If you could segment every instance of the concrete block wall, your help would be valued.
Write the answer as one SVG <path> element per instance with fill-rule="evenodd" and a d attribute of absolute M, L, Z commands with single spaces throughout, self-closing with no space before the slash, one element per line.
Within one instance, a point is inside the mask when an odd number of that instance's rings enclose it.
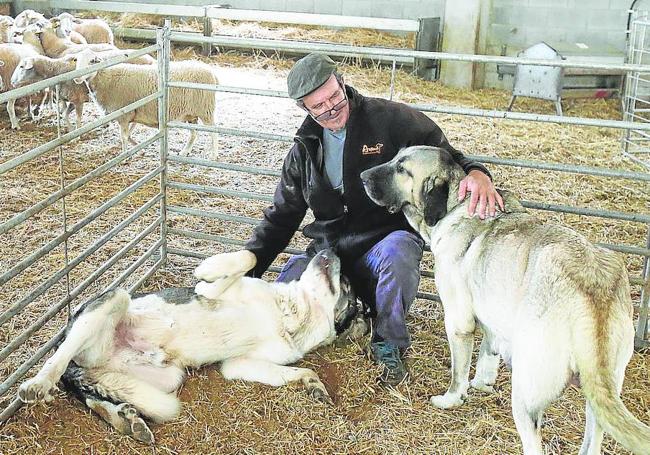
<path fill-rule="evenodd" d="M 572 49 L 581 53 L 589 53 L 610 61 L 621 60 L 624 54 L 626 42 L 627 11 L 633 0 L 492 0 L 484 54 L 501 55 L 505 49 L 505 55 L 514 56 L 521 50 L 540 41 L 544 41 L 555 46 L 566 56 L 572 55 Z M 506 76 L 499 81 L 495 64 L 486 69 L 485 86 L 507 88 L 512 87 L 512 77 Z"/>

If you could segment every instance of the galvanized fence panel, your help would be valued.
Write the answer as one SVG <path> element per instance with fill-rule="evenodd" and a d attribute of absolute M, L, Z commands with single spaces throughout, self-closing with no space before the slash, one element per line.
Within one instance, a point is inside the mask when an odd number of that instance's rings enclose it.
<path fill-rule="evenodd" d="M 301 52 L 317 51 L 339 56 L 368 57 L 397 60 L 418 58 L 463 61 L 482 63 L 504 63 L 592 69 L 615 69 L 628 72 L 650 69 L 645 65 L 580 63 L 563 60 L 545 60 L 390 49 L 263 39 L 223 37 L 203 37 L 181 32 L 172 32 L 169 37 L 172 41 L 184 43 L 208 43 L 215 46 L 224 45 L 234 47 Z M 493 110 L 472 109 L 450 106 L 410 104 L 419 111 L 514 120 L 603 127 L 625 130 L 631 129 L 650 129 L 650 125 L 641 125 L 626 121 L 521 113 Z M 485 163 L 514 167 L 629 180 L 643 184 L 650 182 L 650 173 L 539 161 L 506 159 L 493 157 L 470 155 L 472 159 Z M 649 281 L 648 260 L 650 253 L 650 245 L 625 245 L 601 243 L 604 247 L 627 254 L 644 257 L 644 264 L 641 276 L 631 277 L 631 284 L 642 286 L 637 334 L 637 346 L 648 346 L 647 323 L 649 294 L 647 290 Z M 524 200 L 522 204 L 530 209 L 641 223 L 650 226 L 650 215 L 646 213 L 631 213 Z M 260 131 L 175 122 L 169 122 L 168 127 L 210 132 L 256 139 L 292 143 L 292 136 Z M 169 189 L 225 196 L 242 199 L 271 202 L 271 194 L 259 194 L 243 191 L 230 190 L 214 186 L 169 181 Z M 289 98 L 285 91 L 255 89 L 248 87 L 214 86 L 193 83 L 169 82 L 168 87 L 189 88 L 247 95 Z M 170 156 L 171 162 L 252 174 L 275 176 L 279 175 L 277 170 L 269 169 L 249 168 L 184 157 Z M 169 212 L 181 215 L 215 219 L 249 225 L 254 224 L 254 220 L 249 217 L 241 217 L 184 207 L 168 207 Z M 194 232 L 174 228 L 170 233 L 180 237 L 205 240 L 231 245 L 241 246 L 245 243 L 239 239 Z M 170 247 L 169 253 L 202 259 L 206 255 L 197 251 Z M 437 296 L 430 293 L 419 293 L 418 297 L 438 300 Z M 434 273 L 429 270 L 422 270 L 422 276 L 432 278 Z M 391 81 L 391 94 L 395 70 L 393 66 Z M 287 248 L 286 253 L 294 253 Z"/>
<path fill-rule="evenodd" d="M 158 43 L 133 52 L 129 55 L 112 58 L 98 64 L 0 94 L 1 103 L 51 88 L 58 94 L 58 84 L 152 52 L 157 52 L 160 78 L 157 91 L 110 114 L 101 117 L 75 130 L 62 134 L 60 113 L 57 107 L 57 138 L 0 163 L 0 178 L 7 182 L 10 177 L 17 181 L 23 168 L 38 166 L 40 161 L 58 151 L 58 176 L 60 187 L 23 210 L 0 219 L 0 233 L 17 253 L 19 243 L 30 244 L 16 232 L 20 228 L 54 231 L 37 218 L 46 214 L 49 221 L 54 217 L 57 226 L 50 239 L 33 248 L 25 246 L 22 257 L 3 259 L 9 266 L 0 272 L 0 295 L 7 298 L 0 301 L 0 328 L 13 332 L 0 343 L 0 364 L 11 374 L 0 378 L 0 423 L 10 417 L 20 406 L 20 401 L 7 396 L 33 367 L 37 366 L 63 336 L 65 315 L 69 318 L 72 306 L 100 291 L 122 286 L 134 291 L 164 264 L 166 241 L 165 182 L 167 167 L 166 154 L 160 153 L 160 160 L 143 166 L 121 187 L 112 188 L 110 196 L 85 214 L 79 193 L 101 179 L 118 173 L 126 163 L 135 159 L 140 163 L 145 149 L 154 145 L 162 151 L 167 151 L 166 108 L 167 91 L 162 89 L 165 85 L 169 58 L 169 40 L 165 43 L 161 29 Z M 67 152 L 62 146 L 150 102 L 158 102 L 162 128 L 132 148 L 109 157 L 99 156 L 104 162 L 70 181 L 66 182 Z M 35 335 L 50 337 L 48 341 L 34 348 L 26 347 L 29 341 L 33 347 Z M 60 250 L 64 250 L 62 264 L 53 259 L 51 264 L 46 261 Z M 112 220 L 115 209 L 124 214 L 122 219 Z M 58 332 L 53 332 L 46 324 L 54 324 Z M 111 222 L 98 224 L 109 215 Z M 37 279 L 29 279 L 37 272 Z M 75 216 L 69 212 L 76 208 Z M 54 216 L 49 212 L 56 208 Z"/>

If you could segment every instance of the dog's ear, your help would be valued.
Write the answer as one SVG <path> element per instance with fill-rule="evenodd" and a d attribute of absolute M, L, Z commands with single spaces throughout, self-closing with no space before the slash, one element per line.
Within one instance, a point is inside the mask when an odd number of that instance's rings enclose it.
<path fill-rule="evenodd" d="M 435 177 L 429 177 L 424 183 L 422 187 L 422 192 L 423 210 L 425 223 L 429 226 L 433 226 L 442 218 L 447 214 L 447 204 L 449 187 L 447 182 L 441 185 L 435 186 Z"/>

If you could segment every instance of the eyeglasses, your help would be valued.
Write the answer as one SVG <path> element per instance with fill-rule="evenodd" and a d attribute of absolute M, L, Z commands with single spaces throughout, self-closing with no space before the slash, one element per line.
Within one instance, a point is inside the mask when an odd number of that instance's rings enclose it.
<path fill-rule="evenodd" d="M 340 89 L 331 96 L 328 101 L 335 104 L 330 108 L 318 115 L 314 115 L 309 109 L 305 108 L 313 119 L 318 122 L 327 121 L 331 119 L 336 116 L 341 109 L 343 109 L 348 102 L 347 95 L 343 86 L 339 83 Z M 335 101 L 340 98 L 342 96 L 339 102 Z"/>

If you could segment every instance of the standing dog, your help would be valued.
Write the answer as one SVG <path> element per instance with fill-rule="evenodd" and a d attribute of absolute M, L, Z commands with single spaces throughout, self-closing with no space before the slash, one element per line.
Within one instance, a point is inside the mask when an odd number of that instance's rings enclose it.
<path fill-rule="evenodd" d="M 221 362 L 221 371 L 227 379 L 240 379 L 278 386 L 300 380 L 314 398 L 331 403 L 327 390 L 315 372 L 310 369 L 284 366 L 299 360 L 308 352 L 333 340 L 356 315 L 356 303 L 347 281 L 341 280 L 339 259 L 330 251 L 323 251 L 314 257 L 299 281 L 288 283 L 270 283 L 243 275 L 255 265 L 255 256 L 246 250 L 209 257 L 198 266 L 194 274 L 201 280 L 194 288 L 166 289 L 154 294 L 130 297 L 124 290 L 110 291 L 75 311 L 73 322 L 66 330 L 64 340 L 36 376 L 20 385 L 18 395 L 23 402 L 50 401 L 52 391 L 59 380 L 84 403 L 120 432 L 146 443 L 153 443 L 153 435 L 141 416 L 156 422 L 168 421 L 178 416 L 180 405 L 176 392 L 184 381 L 186 368 Z M 356 319 L 352 329 L 366 332 L 364 319 Z"/>
<path fill-rule="evenodd" d="M 523 208 L 516 198 L 505 194 L 506 212 L 485 220 L 467 215 L 467 201 L 459 203 L 456 195 L 464 173 L 445 150 L 433 147 L 417 146 L 404 149 L 390 162 L 365 171 L 361 175 L 366 191 L 372 200 L 392 212 L 403 211 L 410 223 L 429 244 L 435 259 L 435 280 L 444 308 L 445 326 L 452 356 L 452 380 L 445 395 L 431 397 L 431 402 L 442 409 L 462 405 L 470 385 L 478 390 L 491 391 L 496 378 L 500 356 L 512 366 L 512 413 L 526 454 L 543 454 L 540 429 L 543 411 L 559 397 L 570 382 L 579 381 L 586 399 L 586 427 L 580 455 L 599 455 L 604 430 L 636 454 L 650 454 L 650 430 L 626 409 L 620 398 L 626 366 L 632 356 L 634 332 L 629 284 L 624 262 L 618 254 L 593 245 L 575 231 L 555 225 L 541 224 Z M 475 376 L 469 381 L 473 334 L 478 323 L 483 333 Z"/>

